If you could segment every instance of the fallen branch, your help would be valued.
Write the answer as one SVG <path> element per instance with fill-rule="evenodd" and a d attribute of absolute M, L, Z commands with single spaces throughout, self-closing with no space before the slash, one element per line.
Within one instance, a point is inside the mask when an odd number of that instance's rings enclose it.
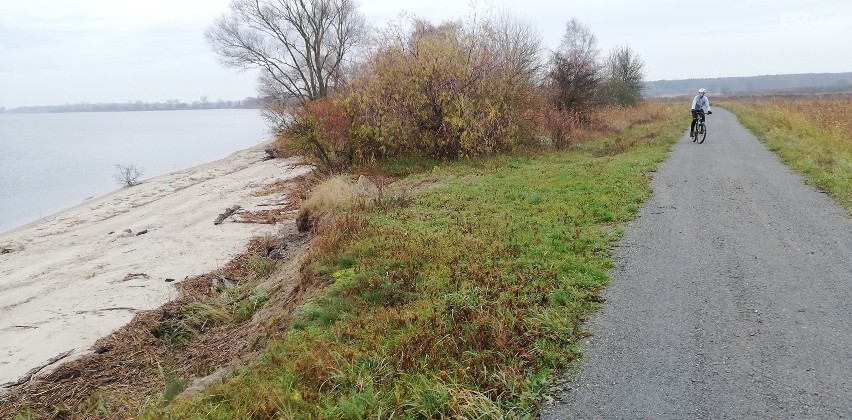
<path fill-rule="evenodd" d="M 283 206 L 289 204 L 289 202 L 285 201 L 284 202 L 274 203 L 262 203 L 257 205 L 258 207 L 271 206 Z"/>
<path fill-rule="evenodd" d="M 33 376 L 46 367 L 51 365 L 68 356 L 73 352 L 73 349 L 66 352 L 60 354 L 50 359 L 45 363 L 30 370 L 22 376 L 16 381 L 0 384 L 0 388 L 10 388 L 16 386 L 21 385 L 29 381 Z"/>
<path fill-rule="evenodd" d="M 139 310 L 135 308 L 125 307 L 111 307 L 109 308 L 100 309 L 92 310 L 88 310 L 84 311 L 84 310 L 74 312 L 77 314 L 92 313 L 97 313 L 107 311 L 126 311 L 135 312 Z"/>
<path fill-rule="evenodd" d="M 148 279 L 151 277 L 145 273 L 129 273 L 121 280 L 125 282 L 131 280 L 139 278 Z"/>
<path fill-rule="evenodd" d="M 233 207 L 227 208 L 226 208 L 224 212 L 218 215 L 218 216 L 214 222 L 214 225 L 218 225 L 222 223 L 225 219 L 229 217 L 242 208 L 238 205 L 234 205 Z"/>
<path fill-rule="evenodd" d="M 267 221 L 261 220 L 236 220 L 233 222 L 237 223 L 258 224 L 276 224 L 276 221 L 272 220 L 265 220 Z"/>

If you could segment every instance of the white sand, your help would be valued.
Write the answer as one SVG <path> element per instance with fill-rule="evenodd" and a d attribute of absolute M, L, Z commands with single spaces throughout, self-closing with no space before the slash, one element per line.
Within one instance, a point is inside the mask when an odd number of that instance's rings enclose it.
<path fill-rule="evenodd" d="M 227 207 L 237 204 L 248 210 L 271 209 L 257 204 L 282 202 L 287 199 L 280 194 L 253 198 L 252 193 L 269 184 L 307 173 L 311 168 L 300 164 L 296 159 L 262 161 L 265 155 L 262 145 L 239 152 L 219 161 L 147 180 L 140 185 L 122 189 L 0 236 L 0 249 L 13 249 L 11 253 L 0 254 L 0 384 L 17 379 L 31 369 L 68 350 L 73 350 L 72 358 L 86 353 L 95 341 L 129 322 L 137 310 L 154 309 L 177 296 L 174 284 L 188 277 L 212 271 L 225 265 L 232 257 L 245 250 L 249 238 L 278 231 L 277 226 L 233 222 L 233 216 L 219 226 L 212 223 Z M 150 277 L 123 281 L 129 273 L 143 273 Z"/>

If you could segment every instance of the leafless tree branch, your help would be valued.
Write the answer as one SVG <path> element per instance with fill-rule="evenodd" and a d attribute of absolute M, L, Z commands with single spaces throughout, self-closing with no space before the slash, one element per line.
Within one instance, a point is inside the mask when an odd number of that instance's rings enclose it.
<path fill-rule="evenodd" d="M 230 12 L 218 18 L 205 33 L 205 37 L 223 65 L 243 70 L 260 69 L 259 91 L 269 103 L 266 113 L 277 125 L 288 119 L 282 112 L 295 102 L 302 104 L 324 97 L 340 83 L 343 77 L 341 69 L 347 56 L 363 42 L 365 23 L 363 17 L 359 14 L 354 0 L 232 0 Z"/>

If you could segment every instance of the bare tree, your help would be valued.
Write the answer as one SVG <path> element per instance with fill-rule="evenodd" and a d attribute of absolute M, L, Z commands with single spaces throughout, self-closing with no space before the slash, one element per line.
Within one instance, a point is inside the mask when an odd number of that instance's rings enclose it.
<path fill-rule="evenodd" d="M 342 79 L 341 68 L 346 58 L 361 41 L 364 33 L 364 19 L 358 12 L 355 0 L 232 0 L 230 13 L 222 16 L 205 32 L 205 37 L 224 65 L 245 70 L 255 68 L 260 69 L 259 90 L 267 101 L 267 115 L 278 128 L 287 120 L 287 109 L 292 103 L 304 104 L 326 96 Z"/>
<path fill-rule="evenodd" d="M 114 180 L 122 186 L 129 187 L 139 184 L 139 179 L 144 173 L 144 169 L 140 168 L 133 164 L 115 164 L 116 171 L 113 176 Z"/>
<path fill-rule="evenodd" d="M 573 18 L 566 26 L 566 30 L 559 48 L 551 57 L 550 83 L 554 90 L 554 97 L 556 108 L 561 111 L 578 112 L 580 113 L 594 101 L 601 79 L 598 61 L 600 52 L 597 43 L 597 39 L 587 26 Z"/>
<path fill-rule="evenodd" d="M 566 25 L 566 30 L 560 43 L 559 52 L 568 58 L 574 58 L 580 60 L 595 62 L 598 60 L 600 52 L 597 42 L 596 36 L 591 32 L 590 28 L 575 18 L 572 18 Z"/>
<path fill-rule="evenodd" d="M 495 58 L 496 64 L 502 72 L 512 82 L 519 80 L 530 81 L 536 78 L 537 74 L 541 69 L 541 38 L 539 34 L 531 23 L 517 18 L 505 12 L 499 14 L 489 21 L 484 22 L 484 38 L 488 44 L 485 48 L 491 51 Z"/>
<path fill-rule="evenodd" d="M 605 84 L 604 93 L 610 101 L 623 106 L 631 106 L 640 102 L 642 98 L 642 90 L 644 75 L 644 63 L 637 53 L 627 46 L 616 46 L 605 59 Z"/>

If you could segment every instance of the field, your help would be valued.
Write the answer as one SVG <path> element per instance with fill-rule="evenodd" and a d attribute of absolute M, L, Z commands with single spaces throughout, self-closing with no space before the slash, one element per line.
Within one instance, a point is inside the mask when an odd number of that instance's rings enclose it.
<path fill-rule="evenodd" d="M 720 105 L 733 111 L 744 125 L 766 144 L 768 148 L 779 155 L 784 163 L 803 175 L 807 181 L 829 194 L 838 204 L 852 214 L 852 95 L 825 95 L 817 96 L 742 97 L 722 100 Z"/>

